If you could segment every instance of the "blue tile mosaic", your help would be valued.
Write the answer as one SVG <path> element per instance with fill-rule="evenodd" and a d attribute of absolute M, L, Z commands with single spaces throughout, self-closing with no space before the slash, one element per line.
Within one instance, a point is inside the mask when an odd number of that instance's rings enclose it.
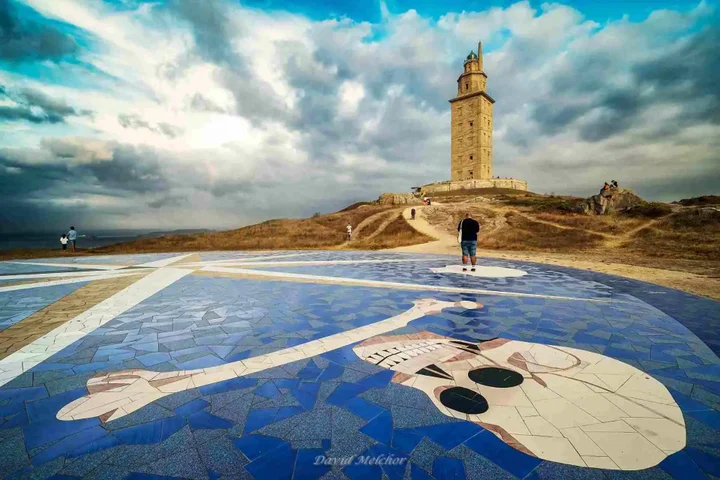
<path fill-rule="evenodd" d="M 334 478 L 507 478 L 695 478 L 720 477 L 720 306 L 717 302 L 658 286 L 617 277 L 547 265 L 490 260 L 486 264 L 528 271 L 525 277 L 498 279 L 436 274 L 428 269 L 456 262 L 448 257 L 403 255 L 374 252 L 274 252 L 269 256 L 288 261 L 419 259 L 415 262 L 291 267 L 262 267 L 274 271 L 452 287 L 578 297 L 581 301 L 273 281 L 247 280 L 189 274 L 0 388 L 0 477 L 67 478 Z M 209 368 L 296 346 L 388 318 L 410 309 L 414 300 L 477 301 L 485 306 L 478 310 L 449 309 L 416 320 L 392 334 L 427 331 L 472 343 L 497 337 L 572 347 L 604 354 L 639 368 L 667 386 L 686 419 L 687 446 L 646 471 L 620 472 L 556 464 L 519 452 L 479 425 L 442 415 L 422 391 L 392 383 L 394 372 L 362 362 L 349 345 L 305 360 L 170 395 L 121 419 L 103 424 L 97 419 L 62 422 L 55 417 L 62 406 L 87 394 L 86 381 L 97 373 L 130 369 L 161 371 Z M 21 323 L 25 312 L 48 304 L 78 288 L 76 284 L 58 294 L 47 288 L 15 292 L 13 307 L 0 296 L 0 331 L 4 322 Z M 203 261 L 260 256 L 256 252 L 213 252 L 200 254 Z M 116 264 L 148 262 L 170 256 L 138 256 L 101 259 Z M 365 464 L 357 458 L 402 458 L 401 464 Z M 316 464 L 316 458 L 353 458 L 349 464 Z M 0 274 L 18 273 L 28 267 L 0 263 Z M 100 257 L 72 261 L 96 263 Z"/>

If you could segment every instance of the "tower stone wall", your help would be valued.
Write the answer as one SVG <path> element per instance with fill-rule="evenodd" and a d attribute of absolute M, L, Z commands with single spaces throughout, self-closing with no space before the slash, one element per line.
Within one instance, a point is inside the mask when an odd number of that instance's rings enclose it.
<path fill-rule="evenodd" d="M 478 43 L 478 54 L 471 52 L 464 64 L 464 71 L 458 79 L 458 89 L 457 96 L 450 100 L 451 106 L 451 181 L 478 180 L 492 179 L 492 149 L 493 105 L 496 101 L 486 93 L 487 76 L 482 69 L 482 45 Z"/>

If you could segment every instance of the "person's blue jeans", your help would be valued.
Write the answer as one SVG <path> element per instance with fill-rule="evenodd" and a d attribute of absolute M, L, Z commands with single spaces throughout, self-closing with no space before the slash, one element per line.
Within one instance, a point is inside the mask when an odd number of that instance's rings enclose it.
<path fill-rule="evenodd" d="M 477 241 L 461 241 L 462 256 L 468 256 L 472 257 L 476 256 L 477 245 Z"/>

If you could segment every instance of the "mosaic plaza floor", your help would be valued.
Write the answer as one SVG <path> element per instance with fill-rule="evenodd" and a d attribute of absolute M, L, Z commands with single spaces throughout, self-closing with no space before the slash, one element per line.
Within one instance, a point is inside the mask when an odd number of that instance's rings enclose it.
<path fill-rule="evenodd" d="M 639 281 L 555 266 L 484 259 L 476 272 L 463 272 L 454 257 L 366 252 L 224 252 L 220 253 L 137 255 L 0 262 L 0 478 L 35 478 L 339 479 L 584 478 L 720 478 L 720 303 Z"/>

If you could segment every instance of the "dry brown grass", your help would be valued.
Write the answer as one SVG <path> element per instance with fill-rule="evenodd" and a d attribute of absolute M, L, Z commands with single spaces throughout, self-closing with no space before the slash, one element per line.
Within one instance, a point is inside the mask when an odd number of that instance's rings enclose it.
<path fill-rule="evenodd" d="M 472 204 L 466 205 L 443 205 L 433 206 L 424 209 L 423 214 L 431 224 L 441 229 L 454 235 L 457 233 L 457 226 L 464 217 L 466 213 L 470 213 L 472 217 L 480 223 L 482 229 L 489 229 L 494 228 L 497 220 L 505 221 L 499 217 L 498 213 L 481 205 Z"/>
<path fill-rule="evenodd" d="M 64 252 L 60 249 L 17 249 L 13 250 L 8 250 L 0 251 L 0 261 L 19 259 L 51 258 L 56 257 L 60 258 L 65 257 L 69 258 L 79 256 L 92 256 L 93 252 L 94 251 L 85 249 L 79 250 L 74 254 L 68 251 Z"/>
<path fill-rule="evenodd" d="M 353 237 L 357 240 L 361 240 L 366 239 L 378 230 L 378 229 L 387 219 L 387 215 L 381 215 L 371 221 L 363 227 L 362 231 L 359 232 L 356 237 Z"/>
<path fill-rule="evenodd" d="M 638 232 L 622 246 L 637 254 L 654 257 L 692 259 L 720 260 L 720 212 L 711 210 L 689 209 L 663 218 L 651 227 Z"/>
<path fill-rule="evenodd" d="M 519 210 L 529 212 L 540 213 L 544 212 L 549 213 L 570 214 L 577 213 L 579 208 L 585 201 L 585 199 L 569 196 L 555 196 L 533 195 L 525 196 L 506 196 L 496 197 L 495 200 L 500 202 L 507 206 L 515 207 Z"/>
<path fill-rule="evenodd" d="M 371 249 L 369 250 L 394 248 L 428 242 L 434 240 L 418 232 L 403 218 L 401 214 L 398 214 L 397 218 L 387 225 L 387 227 L 378 235 L 371 239 L 361 240 L 353 243 L 353 247 L 359 249 Z"/>
<path fill-rule="evenodd" d="M 190 236 L 184 235 L 171 235 L 158 238 L 140 239 L 128 243 L 98 248 L 93 251 L 105 254 L 147 252 L 179 251 L 240 250 L 291 249 L 317 249 L 332 248 L 340 245 L 346 241 L 345 227 L 349 223 L 355 227 L 366 218 L 372 215 L 393 208 L 386 206 L 360 206 L 354 209 L 298 220 L 286 219 L 272 220 L 231 231 L 213 232 Z"/>
<path fill-rule="evenodd" d="M 510 250 L 519 251 L 523 250 L 553 252 L 569 252 L 587 250 L 597 247 L 603 240 L 602 236 L 593 233 L 577 230 L 568 230 L 532 221 L 510 212 L 506 216 L 507 224 L 499 229 L 490 236 L 478 238 L 478 246 L 487 249 Z"/>
<path fill-rule="evenodd" d="M 558 224 L 572 228 L 615 235 L 620 235 L 639 227 L 648 221 L 638 218 L 631 218 L 615 215 L 592 216 L 580 214 L 565 214 L 542 213 L 535 215 L 536 219 Z"/>

